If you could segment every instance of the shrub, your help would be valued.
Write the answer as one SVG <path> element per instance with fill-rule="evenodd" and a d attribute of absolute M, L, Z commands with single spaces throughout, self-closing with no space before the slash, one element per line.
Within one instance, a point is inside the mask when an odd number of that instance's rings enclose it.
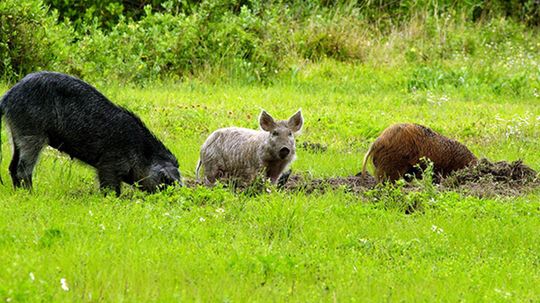
<path fill-rule="evenodd" d="M 4 0 L 0 3 L 0 74 L 7 80 L 15 80 L 34 70 L 52 68 L 59 65 L 63 59 L 67 45 L 71 42 L 72 32 L 65 24 L 56 24 L 57 18 L 56 14 L 49 14 L 41 1 L 28 1 Z"/>
<path fill-rule="evenodd" d="M 536 75 L 523 71 L 522 66 L 534 64 L 539 48 L 536 30 L 528 28 L 538 16 L 538 3 L 532 0 L 504 2 L 500 0 L 459 2 L 447 0 L 360 1 L 332 0 L 286 1 L 234 0 L 173 1 L 157 0 L 114 1 L 34 0 L 23 1 L 5 0 L 0 2 L 0 72 L 4 79 L 14 82 L 33 70 L 50 69 L 66 72 L 94 81 L 115 81 L 125 83 L 141 83 L 163 79 L 176 80 L 191 77 L 225 80 L 232 79 L 254 82 L 269 82 L 276 74 L 309 61 L 318 61 L 328 58 L 344 62 L 398 65 L 407 68 L 409 63 L 421 67 L 413 71 L 407 87 L 421 89 L 466 85 L 465 80 L 484 83 L 499 94 L 517 90 L 520 94 L 530 92 Z M 480 66 L 471 71 L 463 66 L 450 66 L 455 72 L 446 72 L 446 62 L 459 62 L 468 57 L 485 55 L 492 60 L 480 60 Z M 530 56 L 513 65 L 516 50 Z M 496 60 L 509 63 L 493 73 L 493 69 L 499 64 Z M 493 79 L 493 75 L 511 75 L 504 80 Z M 523 19 L 521 24 L 508 18 Z"/>

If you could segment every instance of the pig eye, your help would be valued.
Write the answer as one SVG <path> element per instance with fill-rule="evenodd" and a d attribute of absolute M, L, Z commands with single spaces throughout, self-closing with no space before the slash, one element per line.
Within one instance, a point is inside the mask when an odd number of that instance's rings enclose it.
<path fill-rule="evenodd" d="M 280 134 L 276 131 L 273 131 L 272 134 L 272 136 L 277 136 Z"/>

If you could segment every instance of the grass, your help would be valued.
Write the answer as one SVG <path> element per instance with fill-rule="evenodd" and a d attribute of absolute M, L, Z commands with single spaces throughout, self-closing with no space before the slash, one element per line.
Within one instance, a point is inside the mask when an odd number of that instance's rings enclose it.
<path fill-rule="evenodd" d="M 359 197 L 341 190 L 313 194 L 273 192 L 251 196 L 233 193 L 223 188 L 170 189 L 150 195 L 125 187 L 121 198 L 99 194 L 93 170 L 52 150 L 46 150 L 35 172 L 35 191 L 13 190 L 6 170 L 11 157 L 5 131 L 3 132 L 1 174 L 5 183 L 0 190 L 0 300 L 13 302 L 36 301 L 138 301 L 489 301 L 540 301 L 540 236 L 540 190 L 518 198 L 475 198 L 452 192 L 402 193 L 399 189 L 383 188 Z M 378 66 L 337 63 L 328 59 L 282 76 L 271 85 L 217 84 L 192 80 L 181 84 L 159 83 L 144 88 L 97 85 L 110 99 L 135 111 L 178 157 L 183 177 L 193 178 L 200 145 L 213 129 L 233 125 L 254 128 L 261 107 L 283 120 L 302 107 L 306 127 L 296 141 L 318 143 L 328 147 L 322 154 L 300 149 L 293 170 L 320 177 L 356 174 L 369 143 L 389 124 L 405 121 L 421 123 L 465 143 L 476 155 L 494 160 L 523 160 L 536 170 L 540 169 L 540 100 L 534 89 L 540 87 L 534 66 L 521 66 L 518 71 L 531 77 L 521 81 L 519 76 L 496 76 L 499 86 L 475 66 L 459 66 L 459 59 L 440 69 L 412 64 L 400 66 Z M 423 205 L 422 211 L 406 216 L 398 205 L 413 198 Z M 450 73 L 461 71 L 471 81 L 461 85 L 448 81 Z M 62 289 L 61 279 L 66 279 L 68 291 Z M 519 89 L 505 88 L 515 82 Z"/>
<path fill-rule="evenodd" d="M 334 192 L 319 196 L 275 194 L 252 198 L 238 197 L 222 191 L 217 193 L 202 189 L 164 196 L 127 200 L 91 196 L 83 198 L 58 195 L 18 195 L 2 208 L 3 215 L 12 219 L 2 225 L 2 260 L 9 260 L 0 272 L 2 279 L 2 295 L 20 301 L 40 299 L 46 301 L 204 301 L 331 300 L 346 301 L 360 297 L 365 300 L 400 300 L 491 301 L 509 298 L 517 301 L 536 300 L 540 294 L 534 286 L 540 279 L 537 271 L 539 240 L 538 204 L 524 197 L 513 201 L 488 201 L 448 194 L 436 197 L 437 205 L 422 214 L 407 216 L 372 203 L 364 203 L 356 197 L 340 192 Z M 61 290 L 60 278 L 67 279 L 69 291 Z"/>

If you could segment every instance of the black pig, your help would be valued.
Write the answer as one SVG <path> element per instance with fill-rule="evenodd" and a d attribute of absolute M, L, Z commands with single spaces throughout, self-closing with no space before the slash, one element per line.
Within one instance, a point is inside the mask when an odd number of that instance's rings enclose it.
<path fill-rule="evenodd" d="M 0 104 L 0 116 L 5 116 L 6 124 L 10 130 L 13 146 L 13 156 L 9 169 L 14 186 L 32 188 L 32 173 L 41 150 L 47 145 L 57 149 L 96 168 L 101 189 L 113 189 L 119 196 L 121 182 L 140 185 L 144 190 L 153 191 L 160 185 L 169 185 L 181 181 L 177 160 L 173 154 L 150 132 L 136 115 L 129 111 L 112 103 L 95 88 L 81 80 L 64 74 L 52 72 L 36 72 L 28 75 L 8 91 L 3 97 Z"/>

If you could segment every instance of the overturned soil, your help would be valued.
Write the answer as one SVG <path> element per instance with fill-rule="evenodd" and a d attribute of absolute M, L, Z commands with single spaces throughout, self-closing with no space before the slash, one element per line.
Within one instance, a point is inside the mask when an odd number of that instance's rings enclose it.
<path fill-rule="evenodd" d="M 457 171 L 450 175 L 444 178 L 434 178 L 439 180 L 437 187 L 441 190 L 453 190 L 480 197 L 501 196 L 515 196 L 525 194 L 535 189 L 540 188 L 540 179 L 537 172 L 525 164 L 520 160 L 512 162 L 501 161 L 499 162 L 491 162 L 486 159 L 480 159 L 477 164 Z M 374 188 L 376 181 L 371 175 L 365 176 L 335 177 L 325 179 L 319 178 L 309 178 L 303 175 L 293 174 L 284 186 L 284 190 L 297 191 L 303 191 L 308 193 L 317 192 L 323 192 L 329 189 L 345 188 L 348 192 L 359 193 Z M 416 190 L 414 182 L 407 185 L 407 190 Z"/>
<path fill-rule="evenodd" d="M 477 164 L 455 172 L 442 180 L 441 187 L 447 189 L 463 191 L 480 197 L 497 195 L 502 196 L 513 196 L 525 194 L 535 189 L 540 187 L 540 179 L 538 173 L 520 160 L 509 162 L 504 161 L 492 162 L 484 158 L 479 160 Z"/>
<path fill-rule="evenodd" d="M 459 170 L 444 178 L 438 177 L 434 178 L 437 182 L 436 186 L 441 190 L 452 190 L 479 197 L 508 196 L 516 196 L 525 194 L 534 190 L 540 188 L 540 177 L 538 173 L 520 160 L 511 162 L 502 161 L 492 162 L 486 159 L 480 159 L 477 164 Z M 352 193 L 359 194 L 374 188 L 377 183 L 372 175 L 322 178 L 314 178 L 306 174 L 293 174 L 281 180 L 278 188 L 288 191 L 301 191 L 309 194 L 317 192 L 321 193 L 329 190 L 342 189 Z M 419 190 L 419 183 L 411 182 L 405 186 L 404 190 Z M 189 187 L 195 187 L 203 184 L 194 180 L 186 179 L 184 184 Z M 235 185 L 236 190 L 244 191 L 247 187 Z"/>

